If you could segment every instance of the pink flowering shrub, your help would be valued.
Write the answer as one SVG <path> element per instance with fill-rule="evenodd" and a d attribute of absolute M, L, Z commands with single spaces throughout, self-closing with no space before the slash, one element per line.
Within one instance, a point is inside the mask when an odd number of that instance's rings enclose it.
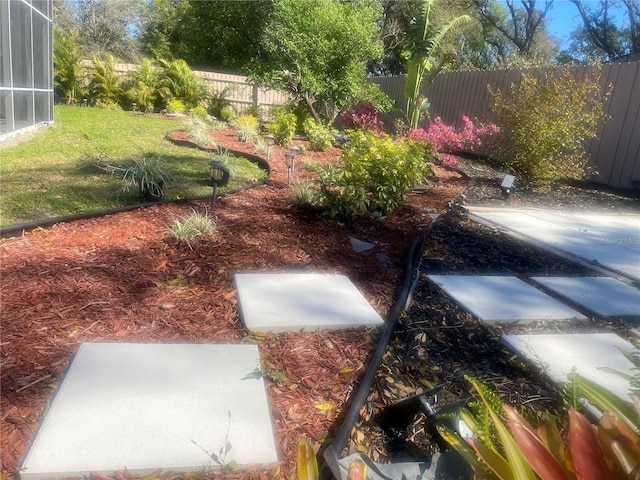
<path fill-rule="evenodd" d="M 475 147 L 481 145 L 484 138 L 499 132 L 500 128 L 496 124 L 482 125 L 477 125 L 466 116 L 462 117 L 464 124 L 462 129 L 458 130 L 452 125 L 448 125 L 442 122 L 441 117 L 436 117 L 426 130 L 422 129 L 411 130 L 407 135 L 416 141 L 429 143 L 434 147 L 436 151 L 441 153 L 441 159 L 451 165 L 456 163 L 455 157 L 450 154 L 462 151 L 474 151 Z"/>
<path fill-rule="evenodd" d="M 379 121 L 377 112 L 374 106 L 365 102 L 360 102 L 354 109 L 341 111 L 339 118 L 344 128 L 348 129 L 368 131 L 376 133 L 381 133 L 383 128 L 383 123 L 380 119 Z"/>

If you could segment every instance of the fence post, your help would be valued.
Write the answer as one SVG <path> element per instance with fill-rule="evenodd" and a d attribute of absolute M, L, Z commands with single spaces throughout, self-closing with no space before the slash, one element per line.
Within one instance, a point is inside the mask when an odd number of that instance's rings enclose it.
<path fill-rule="evenodd" d="M 252 87 L 252 98 L 253 104 L 259 107 L 258 101 L 259 97 L 259 91 L 257 83 L 254 83 Z"/>

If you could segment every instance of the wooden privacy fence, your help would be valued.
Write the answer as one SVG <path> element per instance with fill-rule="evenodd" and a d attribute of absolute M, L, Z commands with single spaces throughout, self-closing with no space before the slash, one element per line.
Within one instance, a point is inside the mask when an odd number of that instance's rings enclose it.
<path fill-rule="evenodd" d="M 291 99 L 288 95 L 271 89 L 259 87 L 257 84 L 249 82 L 246 76 L 216 72 L 202 71 L 193 70 L 195 74 L 204 80 L 210 93 L 220 93 L 227 88 L 226 100 L 229 102 L 230 106 L 236 113 L 240 114 L 253 105 L 257 105 L 261 112 L 263 118 L 267 119 L 271 118 L 273 107 L 287 103 Z M 137 65 L 117 63 L 115 67 L 116 72 L 123 75 L 136 70 Z M 84 64 L 89 67 L 91 62 Z"/>
<path fill-rule="evenodd" d="M 221 92 L 228 87 L 229 92 L 226 98 L 236 113 L 241 113 L 249 107 L 253 105 L 257 105 L 261 112 L 263 118 L 271 118 L 272 111 L 273 107 L 287 103 L 291 99 L 288 95 L 271 89 L 259 87 L 257 84 L 249 82 L 246 76 L 213 72 L 193 71 L 207 83 L 210 91 Z"/>
<path fill-rule="evenodd" d="M 603 91 L 610 85 L 612 89 L 611 97 L 604 106 L 609 119 L 598 133 L 597 138 L 585 145 L 590 159 L 590 164 L 597 172 L 591 179 L 610 186 L 624 188 L 640 188 L 640 62 L 608 64 L 597 67 L 571 67 L 570 71 L 579 79 L 596 73 L 595 69 L 599 68 L 600 80 Z M 429 110 L 431 117 L 440 116 L 445 123 L 461 127 L 463 115 L 483 121 L 496 121 L 490 109 L 493 99 L 490 91 L 507 90 L 510 85 L 519 81 L 523 72 L 541 76 L 545 69 L 446 72 L 435 77 L 433 84 L 423 90 L 432 103 Z M 398 119 L 403 119 L 406 102 L 403 91 L 406 77 L 402 76 L 371 78 L 398 106 L 398 110 L 382 117 L 388 127 Z"/>

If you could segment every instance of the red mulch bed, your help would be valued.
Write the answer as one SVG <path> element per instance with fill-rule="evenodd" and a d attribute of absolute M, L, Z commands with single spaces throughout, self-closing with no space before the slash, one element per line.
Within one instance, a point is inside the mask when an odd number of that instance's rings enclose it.
<path fill-rule="evenodd" d="M 412 239 L 426 228 L 431 220 L 427 213 L 440 212 L 464 189 L 465 181 L 460 174 L 436 166 L 437 183 L 424 194 L 410 193 L 396 212 L 382 219 L 363 218 L 346 227 L 293 205 L 286 183 L 283 149 L 277 146 L 271 155 L 272 173 L 268 184 L 219 198 L 216 205 L 217 234 L 197 241 L 192 249 L 175 241 L 165 228 L 173 218 L 210 207 L 210 201 L 159 205 L 99 218 L 80 220 L 36 230 L 0 243 L 0 272 L 2 276 L 1 411 L 2 478 L 12 478 L 69 363 L 82 342 L 250 342 L 258 344 L 265 371 L 284 374 L 283 378 L 265 378 L 280 462 L 273 470 L 252 470 L 219 474 L 209 470 L 207 477 L 230 478 L 290 478 L 295 469 L 296 444 L 300 438 L 309 438 L 318 450 L 322 439 L 338 426 L 343 406 L 356 386 L 374 346 L 375 332 L 362 330 L 258 336 L 249 334 L 239 317 L 233 281 L 234 272 L 305 270 L 347 274 L 384 319 L 393 303 L 404 264 L 404 255 Z M 214 132 L 218 145 L 254 154 L 252 145 L 239 142 L 231 131 Z M 374 242 L 375 250 L 357 254 L 350 247 L 349 236 Z M 333 161 L 341 151 L 334 149 L 321 153 L 308 151 L 304 156 L 323 162 Z M 293 178 L 303 181 L 313 177 L 299 157 Z"/>

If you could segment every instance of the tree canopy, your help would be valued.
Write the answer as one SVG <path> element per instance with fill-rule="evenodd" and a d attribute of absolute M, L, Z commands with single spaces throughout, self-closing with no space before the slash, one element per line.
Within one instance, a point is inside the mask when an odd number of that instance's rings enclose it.
<path fill-rule="evenodd" d="M 571 34 L 573 40 L 569 49 L 564 52 L 567 56 L 575 59 L 587 61 L 610 61 L 627 55 L 640 54 L 640 0 L 602 0 L 585 2 L 584 0 L 569 0 L 575 5 L 583 25 Z"/>
<path fill-rule="evenodd" d="M 281 0 L 275 3 L 268 23 L 262 32 L 261 44 L 263 49 L 259 58 L 255 58 L 246 69 L 250 76 L 261 83 L 291 94 L 294 99 L 304 104 L 317 122 L 328 123 L 333 121 L 340 109 L 347 107 L 359 99 L 365 99 L 372 94 L 371 87 L 365 80 L 367 64 L 381 56 L 383 51 L 379 38 L 377 20 L 381 17 L 374 1 L 342 2 L 331 0 Z"/>
<path fill-rule="evenodd" d="M 220 1 L 166 0 L 149 0 L 145 12 L 146 23 L 142 33 L 143 41 L 147 53 L 160 58 L 182 58 L 194 67 L 215 68 L 225 70 L 240 70 L 251 60 L 258 55 L 261 48 L 260 39 L 274 5 L 273 0 L 257 0 L 240 2 Z"/>
<path fill-rule="evenodd" d="M 84 55 L 89 56 L 104 57 L 109 54 L 125 61 L 136 61 L 139 52 L 138 33 L 141 23 L 142 0 L 59 0 L 54 3 L 54 20 L 57 28 L 66 35 L 70 35 L 72 31 L 77 31 L 77 42 Z"/>

